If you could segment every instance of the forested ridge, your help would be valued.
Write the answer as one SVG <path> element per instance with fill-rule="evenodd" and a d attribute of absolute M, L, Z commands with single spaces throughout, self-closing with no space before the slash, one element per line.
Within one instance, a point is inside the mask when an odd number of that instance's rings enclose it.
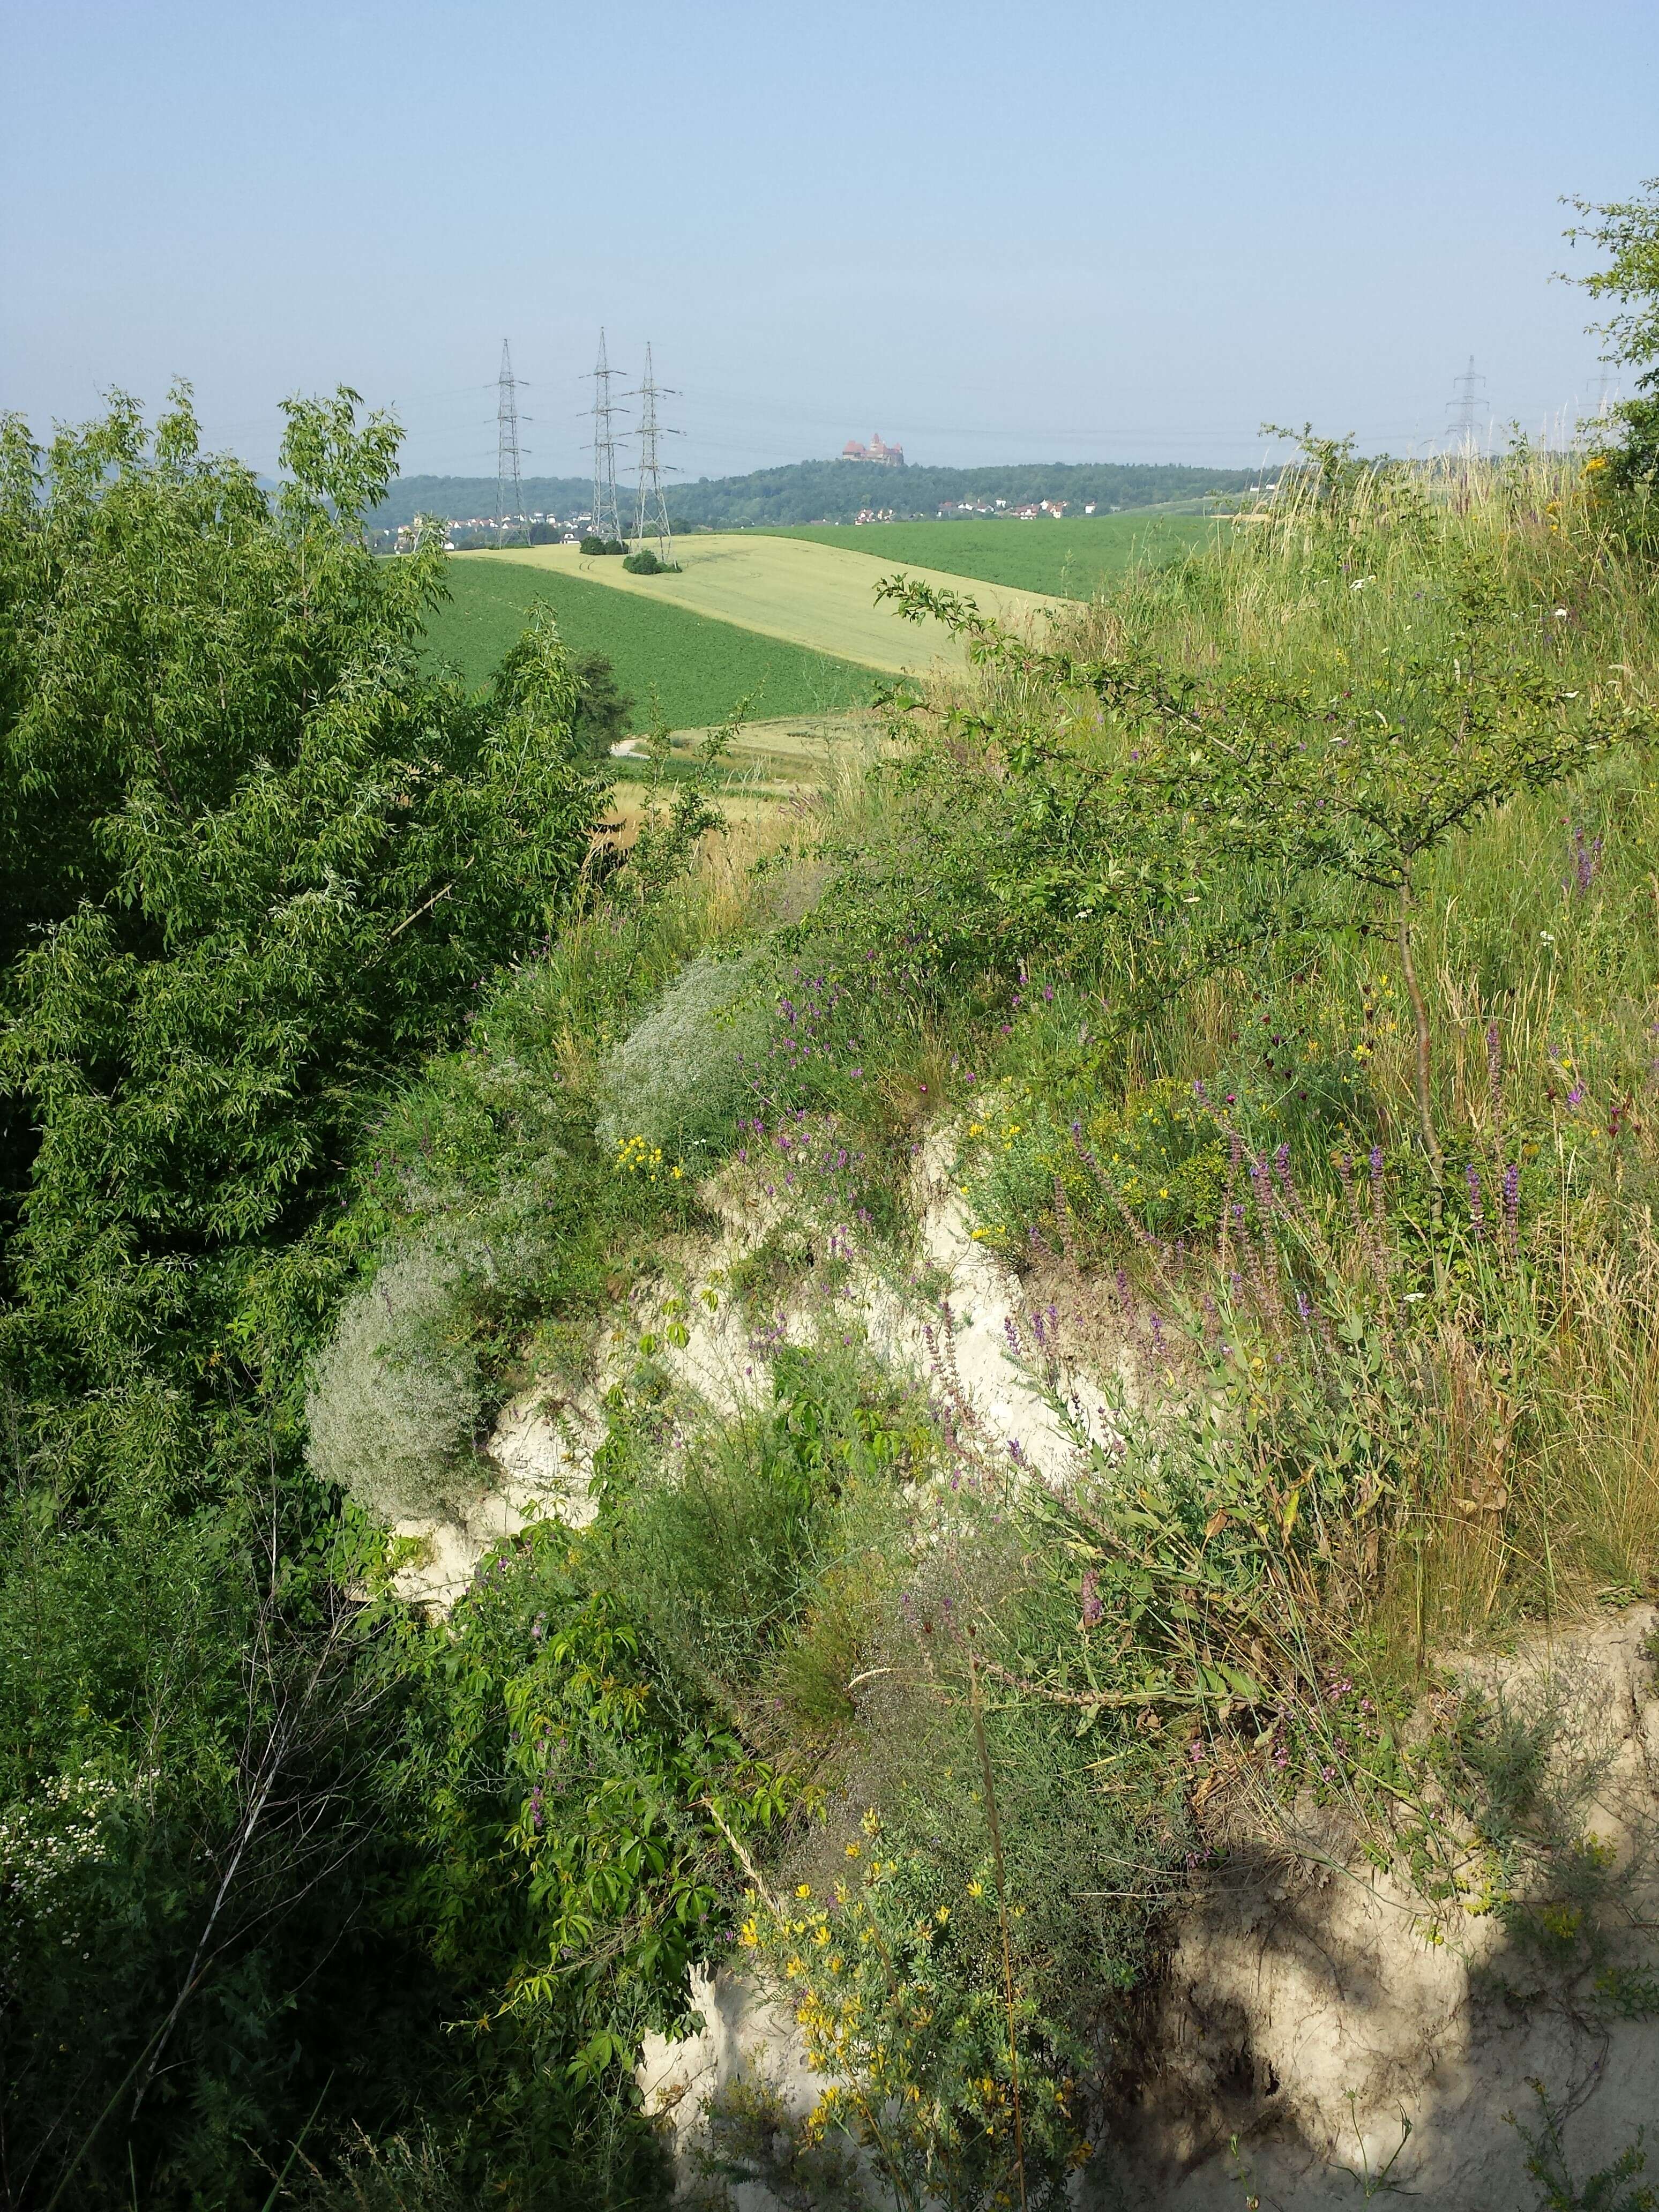
<path fill-rule="evenodd" d="M 1256 471 L 1182 464 L 1052 463 L 953 468 L 913 465 L 898 469 L 856 462 L 809 460 L 725 478 L 702 478 L 670 486 L 665 495 L 675 526 L 714 528 L 854 521 L 862 509 L 891 510 L 899 517 L 933 517 L 943 502 L 1006 501 L 1009 506 L 1064 500 L 1073 514 L 1092 501 L 1103 511 L 1239 495 L 1255 481 Z M 414 476 L 397 478 L 366 518 L 377 528 L 391 529 L 412 522 L 420 513 L 460 520 L 494 516 L 500 500 L 495 478 Z M 568 517 L 592 505 L 589 479 L 525 478 L 522 489 L 527 510 Z"/>

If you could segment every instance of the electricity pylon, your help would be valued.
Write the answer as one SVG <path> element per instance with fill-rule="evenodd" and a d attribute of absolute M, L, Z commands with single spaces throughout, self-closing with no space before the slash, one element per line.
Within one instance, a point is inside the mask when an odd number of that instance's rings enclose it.
<path fill-rule="evenodd" d="M 656 536 L 659 559 L 667 563 L 672 557 L 672 530 L 660 479 L 662 472 L 678 472 L 660 460 L 658 441 L 661 435 L 683 434 L 659 424 L 656 406 L 659 398 L 681 396 L 678 392 L 654 384 L 652 347 L 647 343 L 645 374 L 637 392 L 624 395 L 641 400 L 635 540 L 641 544 L 648 532 Z"/>
<path fill-rule="evenodd" d="M 595 370 L 591 373 L 595 389 L 592 411 L 593 431 L 592 446 L 594 459 L 592 532 L 602 538 L 618 541 L 621 538 L 616 471 L 616 436 L 611 427 L 613 416 L 619 410 L 611 394 L 611 381 L 624 374 L 609 367 L 605 331 L 602 326 Z"/>
<path fill-rule="evenodd" d="M 522 380 L 517 380 L 513 373 L 507 341 L 504 338 L 498 385 L 498 491 L 497 545 L 507 544 L 508 523 L 507 495 L 510 489 L 513 499 L 511 513 L 521 521 L 526 546 L 530 542 L 530 525 L 525 511 L 521 477 L 521 464 L 516 391 Z"/>
<path fill-rule="evenodd" d="M 1446 404 L 1454 419 L 1449 427 L 1449 434 L 1456 444 L 1467 447 L 1475 441 L 1479 427 L 1477 417 L 1480 404 L 1477 386 L 1486 384 L 1486 378 L 1475 371 L 1474 360 L 1471 356 L 1467 370 L 1453 380 L 1457 397 Z"/>

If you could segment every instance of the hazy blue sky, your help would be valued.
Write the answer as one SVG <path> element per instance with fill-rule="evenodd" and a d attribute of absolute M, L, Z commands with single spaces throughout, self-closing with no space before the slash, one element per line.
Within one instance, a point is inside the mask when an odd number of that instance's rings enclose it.
<path fill-rule="evenodd" d="M 112 384 L 156 403 L 173 375 L 191 378 L 210 437 L 269 465 L 280 396 L 349 382 L 405 420 L 409 471 L 494 473 L 494 380 L 504 334 L 526 378 L 531 471 L 581 470 L 583 385 L 603 320 L 616 363 L 636 373 L 650 337 L 690 472 L 723 473 L 823 453 L 878 429 L 918 460 L 957 463 L 1043 458 L 1256 459 L 1261 420 L 1303 421 L 1401 451 L 1440 433 L 1454 375 L 1474 354 L 1496 418 L 1536 425 L 1594 397 L 1598 368 L 1583 298 L 1549 276 L 1572 264 L 1558 195 L 1623 196 L 1659 169 L 1659 5 L 1255 0 L 873 5 L 398 0 L 0 0 L 0 401 L 37 423 L 86 415 Z"/>

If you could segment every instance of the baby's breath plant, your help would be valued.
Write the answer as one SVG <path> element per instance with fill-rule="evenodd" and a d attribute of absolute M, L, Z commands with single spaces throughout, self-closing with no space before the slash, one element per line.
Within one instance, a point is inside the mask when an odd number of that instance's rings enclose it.
<path fill-rule="evenodd" d="M 71 1951 L 77 1958 L 104 1901 L 96 1897 L 93 1875 L 111 1855 L 107 1826 L 118 1795 L 115 1783 L 94 1771 L 55 1777 L 35 1797 L 0 1804 L 0 1996 L 15 1990 L 24 1954 L 30 1949 Z"/>
<path fill-rule="evenodd" d="M 480 1425 L 485 1395 L 474 1345 L 463 1332 L 456 1288 L 462 1260 L 428 1242 L 390 1259 L 343 1306 L 331 1340 L 316 1364 L 306 1407 L 312 1468 L 371 1511 L 392 1520 L 435 1514 L 478 1484 L 472 1449 Z"/>
<path fill-rule="evenodd" d="M 706 951 L 690 963 L 611 1053 L 601 1069 L 597 1128 L 600 1144 L 633 1172 L 633 1151 L 642 1150 L 649 1164 L 661 1165 L 661 1155 L 686 1165 L 708 1164 L 736 1142 L 738 1120 L 752 1097 L 756 1071 L 765 1046 L 771 1003 L 765 957 L 753 951 L 724 960 Z"/>

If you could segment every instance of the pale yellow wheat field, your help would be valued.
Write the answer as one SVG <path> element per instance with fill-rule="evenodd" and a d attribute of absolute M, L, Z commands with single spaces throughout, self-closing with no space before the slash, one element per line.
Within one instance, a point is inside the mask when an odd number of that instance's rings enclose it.
<path fill-rule="evenodd" d="M 1041 619 L 1050 603 L 1035 592 L 978 581 L 811 542 L 734 532 L 675 541 L 682 573 L 648 577 L 629 574 L 618 557 L 583 556 L 575 547 L 509 548 L 469 555 L 468 560 L 507 561 L 558 572 L 662 601 L 775 638 L 891 673 L 920 673 L 936 665 L 963 665 L 963 648 L 936 623 L 908 624 L 873 599 L 878 579 L 897 572 L 973 598 L 983 610 L 1012 624 Z"/>

